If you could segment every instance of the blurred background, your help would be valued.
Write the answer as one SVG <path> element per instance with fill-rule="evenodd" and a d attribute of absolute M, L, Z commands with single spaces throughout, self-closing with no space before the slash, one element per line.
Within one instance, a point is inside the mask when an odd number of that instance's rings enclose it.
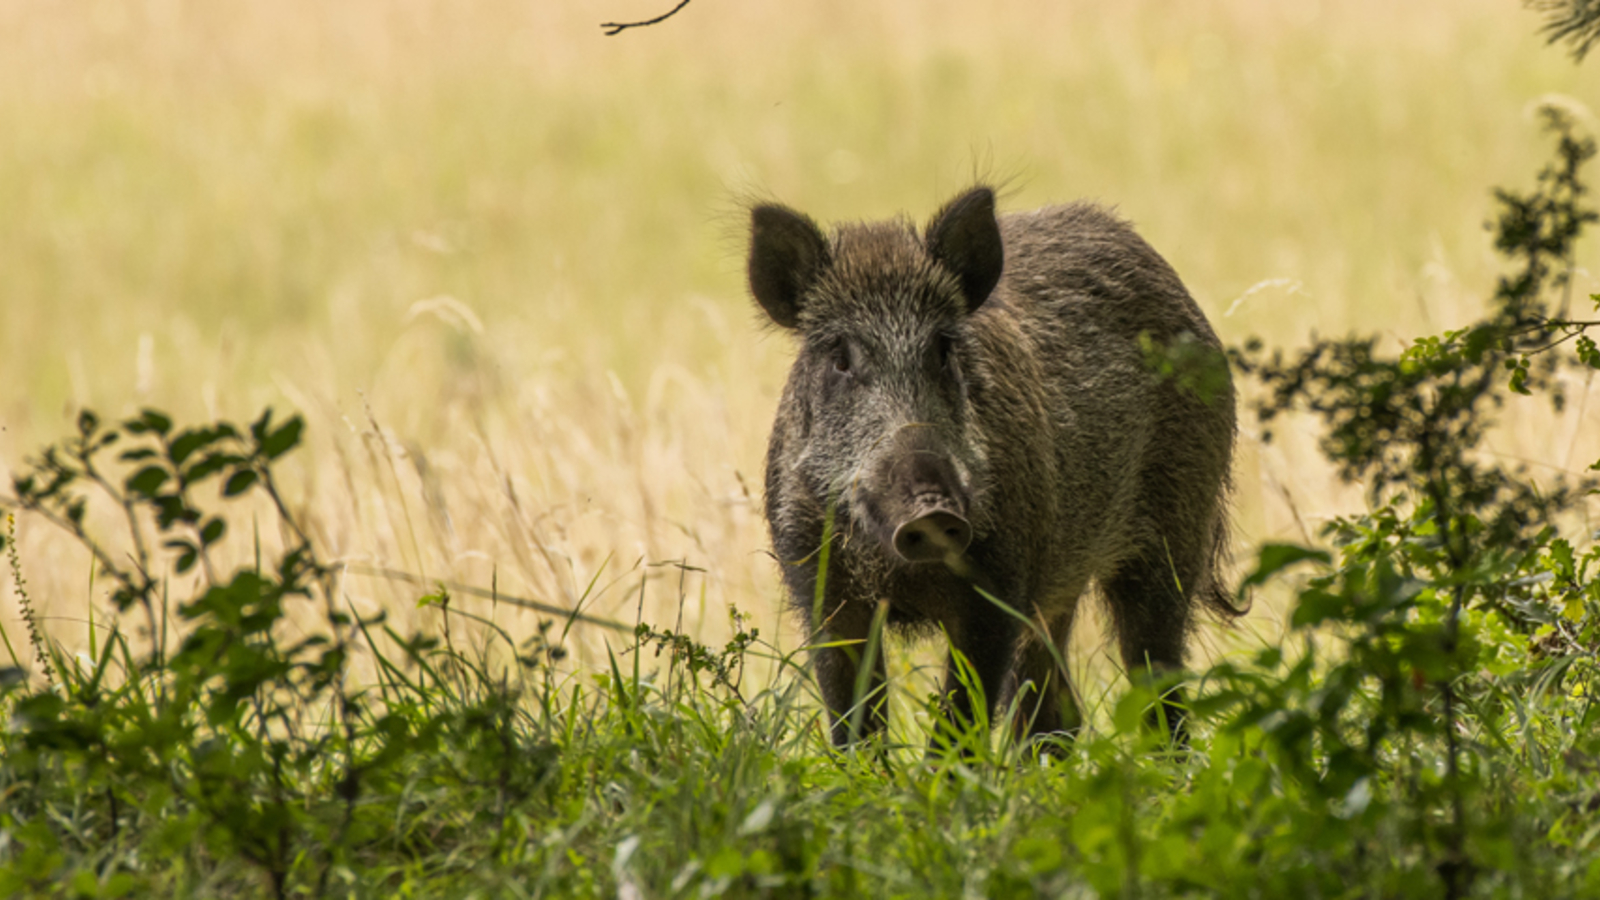
<path fill-rule="evenodd" d="M 1592 125 L 1600 78 L 1537 36 L 1539 18 L 1515 0 L 1199 0 L 1190 3 L 897 0 L 780 4 L 697 0 L 663 24 L 604 38 L 599 23 L 649 18 L 670 8 L 668 0 L 244 2 L 0 0 L 0 478 L 70 428 L 81 408 L 117 418 L 151 405 L 184 422 L 249 419 L 265 405 L 307 416 L 308 442 L 286 465 L 291 505 L 336 560 L 470 584 L 723 641 L 734 605 L 782 649 L 798 647 L 798 628 L 784 616 L 760 511 L 761 454 L 792 346 L 762 324 L 743 287 L 744 203 L 774 197 L 826 221 L 908 214 L 919 221 L 973 180 L 998 182 L 1010 210 L 1085 197 L 1116 206 L 1179 271 L 1226 341 L 1298 346 L 1314 333 L 1379 332 L 1390 349 L 1477 316 L 1500 270 L 1487 230 L 1494 185 L 1526 189 L 1550 152 L 1530 110 L 1553 94 Z M 1328 516 L 1362 509 L 1361 486 L 1341 485 L 1320 461 L 1310 424 L 1291 425 L 1266 446 L 1246 415 L 1236 484 L 1237 559 L 1265 539 L 1312 541 Z M 43 522 L 20 516 L 16 528 L 27 587 L 53 636 L 77 649 L 109 607 L 85 554 Z M 1513 409 L 1492 450 L 1551 472 L 1584 469 L 1600 452 L 1588 383 L 1573 382 L 1568 413 Z M 415 586 L 352 574 L 343 584 L 358 610 L 387 609 L 398 630 L 438 625 Z M 1202 657 L 1280 634 L 1270 597 L 1239 631 L 1204 635 Z M 462 597 L 458 602 L 519 634 L 534 632 L 539 615 Z M 603 659 L 608 633 L 578 625 L 568 637 L 571 667 Z M 1091 619 L 1077 641 L 1090 682 L 1105 665 L 1101 632 Z M 10 566 L 0 567 L 0 625 L 20 628 Z M 236 558 L 249 558 L 249 512 L 235 524 Z M 90 525 L 112 534 L 109 511 L 93 510 Z M 1578 296 L 1600 289 L 1582 268 Z"/>

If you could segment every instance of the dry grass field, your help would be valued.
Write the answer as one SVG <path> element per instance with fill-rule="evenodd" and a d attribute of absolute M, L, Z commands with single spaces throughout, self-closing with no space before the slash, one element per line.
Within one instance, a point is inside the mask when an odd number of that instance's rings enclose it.
<path fill-rule="evenodd" d="M 1536 37 L 1537 18 L 1514 0 L 1095 2 L 817 2 L 781 5 L 698 0 L 663 25 L 603 38 L 599 22 L 658 14 L 657 0 L 281 3 L 0 0 L 0 477 L 89 408 L 115 418 L 153 405 L 184 421 L 251 418 L 264 404 L 306 415 L 310 439 L 288 466 L 294 507 L 338 560 L 487 587 L 624 620 L 644 619 L 717 642 L 735 605 L 783 648 L 797 645 L 794 623 L 783 621 L 758 502 L 764 438 L 792 348 L 760 323 L 742 283 L 742 202 L 774 196 L 826 220 L 926 214 L 975 177 L 1003 183 L 1008 209 L 1088 196 L 1117 206 L 1176 267 L 1229 343 L 1254 335 L 1291 347 L 1313 332 L 1378 331 L 1397 343 L 1468 319 L 1491 292 L 1498 265 L 1485 230 L 1495 185 L 1527 186 L 1548 152 L 1529 110 L 1546 94 L 1600 109 L 1600 79 Z M 1361 492 L 1330 479 L 1308 432 L 1263 447 L 1246 419 L 1237 482 L 1238 547 L 1304 534 L 1330 513 L 1359 509 Z M 30 593 L 55 637 L 77 648 L 108 605 L 85 556 L 43 522 L 21 518 L 16 528 Z M 1576 470 L 1600 456 L 1600 407 L 1578 383 L 1565 418 L 1515 412 L 1495 452 Z M 357 609 L 386 608 L 402 629 L 440 614 L 416 608 L 417 587 L 352 574 L 344 585 Z M 537 615 L 464 597 L 465 607 L 527 633 Z M 578 627 L 569 638 L 575 666 L 602 657 L 606 633 Z M 9 568 L 0 572 L 0 626 L 20 631 Z M 1208 648 L 1278 630 L 1269 602 L 1239 638 L 1207 637 Z M 245 510 L 233 551 L 249 554 Z"/>

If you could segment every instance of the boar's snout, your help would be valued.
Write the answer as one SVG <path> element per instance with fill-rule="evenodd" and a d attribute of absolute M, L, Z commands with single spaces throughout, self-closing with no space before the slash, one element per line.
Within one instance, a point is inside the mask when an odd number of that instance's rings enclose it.
<path fill-rule="evenodd" d="M 952 512 L 937 510 L 903 523 L 895 531 L 893 541 L 894 548 L 901 558 L 911 563 L 938 561 L 965 551 L 971 540 L 971 527 L 966 519 Z"/>
<path fill-rule="evenodd" d="M 924 449 L 903 448 L 889 463 L 875 493 L 879 514 L 880 537 L 886 545 L 885 550 L 910 563 L 934 562 L 965 551 L 972 539 L 972 528 L 966 517 L 968 496 L 954 467 L 945 454 Z"/>

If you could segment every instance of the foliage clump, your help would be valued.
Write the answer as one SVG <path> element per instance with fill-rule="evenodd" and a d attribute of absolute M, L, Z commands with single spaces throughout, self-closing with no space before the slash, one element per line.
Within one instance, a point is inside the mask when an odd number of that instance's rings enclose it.
<path fill-rule="evenodd" d="M 1553 314 L 1550 300 L 1569 289 L 1575 240 L 1597 217 L 1580 174 L 1597 147 L 1560 108 L 1546 107 L 1542 114 L 1557 143 L 1556 161 L 1542 171 L 1532 194 L 1497 191 L 1496 246 L 1513 261 L 1514 271 L 1500 279 L 1488 315 L 1478 322 L 1414 342 L 1396 355 L 1384 355 L 1372 337 L 1317 341 L 1299 354 L 1263 353 L 1258 342 L 1235 354 L 1235 363 L 1268 389 L 1257 410 L 1267 429 L 1285 411 L 1305 410 L 1324 422 L 1323 451 L 1345 478 L 1368 486 L 1369 513 L 1337 520 L 1327 530 L 1338 549 L 1337 564 L 1301 588 L 1290 622 L 1297 631 L 1341 637 L 1331 653 L 1312 640 L 1292 666 L 1278 649 L 1263 652 L 1252 669 L 1223 665 L 1212 673 L 1224 687 L 1207 702 L 1246 709 L 1275 751 L 1333 803 L 1358 798 L 1364 810 L 1376 799 L 1407 820 L 1402 836 L 1440 876 L 1444 897 L 1468 896 L 1476 879 L 1517 860 L 1519 836 L 1531 823 L 1504 792 L 1519 779 L 1551 777 L 1551 736 L 1593 724 L 1591 693 L 1600 611 L 1574 592 L 1597 553 L 1591 548 L 1580 563 L 1557 527 L 1563 515 L 1595 490 L 1592 476 L 1543 484 L 1486 453 L 1482 442 L 1510 395 L 1547 395 L 1558 410 L 1565 402 L 1555 375 L 1564 367 L 1600 368 L 1588 330 L 1599 322 L 1568 319 L 1565 299 Z M 1302 548 L 1270 547 L 1250 582 L 1301 559 L 1334 562 L 1327 554 Z M 1537 765 L 1519 772 L 1501 752 L 1531 739 L 1533 728 L 1548 728 Z M 1536 702 L 1562 693 L 1579 704 L 1544 707 Z M 1541 658 L 1530 652 L 1530 637 L 1551 649 Z M 1570 341 L 1578 351 L 1571 357 L 1555 352 Z M 1580 753 L 1578 739 L 1556 754 Z M 1553 719 L 1534 725 L 1534 709 Z"/>
<path fill-rule="evenodd" d="M 339 591 L 339 568 L 327 564 L 284 503 L 272 466 L 300 443 L 302 419 L 275 422 L 269 410 L 246 428 L 227 423 L 179 430 L 165 414 L 149 410 L 112 428 L 88 411 L 79 416 L 77 435 L 46 449 L 14 483 L 10 505 L 62 526 L 89 550 L 119 612 L 143 611 L 143 633 L 130 636 L 116 618 L 102 637 L 93 628 L 87 656 L 68 656 L 52 643 L 40 668 L 55 675 L 39 689 L 29 689 L 13 649 L 14 676 L 0 680 L 11 728 L 1 736 L 0 895 L 113 896 L 236 892 L 260 881 L 270 896 L 323 895 L 377 846 L 422 851 L 464 827 L 494 831 L 510 806 L 542 795 L 558 762 L 548 743 L 530 734 L 518 687 L 473 668 L 472 657 L 442 650 L 432 637 L 400 638 L 378 618 L 354 617 Z M 226 574 L 214 559 L 228 532 L 227 521 L 204 496 L 211 484 L 220 500 L 263 494 L 289 544 L 276 559 L 264 559 L 257 534 L 254 564 Z M 90 531 L 87 512 L 95 495 L 122 511 L 127 554 L 117 554 Z M 376 688 L 348 689 L 352 653 L 366 648 L 384 674 Z M 323 631 L 292 639 L 283 625 L 294 603 L 317 604 Z M 454 795 L 463 818 L 422 824 L 439 793 Z M 200 575 L 191 598 L 170 604 L 169 590 L 191 571 Z M 376 633 L 386 635 L 409 672 L 377 650 Z"/>

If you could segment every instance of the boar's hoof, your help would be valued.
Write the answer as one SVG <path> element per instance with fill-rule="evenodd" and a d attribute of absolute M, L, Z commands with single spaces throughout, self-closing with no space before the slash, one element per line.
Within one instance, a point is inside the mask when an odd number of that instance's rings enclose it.
<path fill-rule="evenodd" d="M 970 525 L 963 517 L 947 511 L 934 511 L 902 524 L 896 529 L 893 539 L 894 550 L 906 561 L 913 563 L 940 561 L 951 555 L 961 555 L 970 543 L 972 534 Z"/>

